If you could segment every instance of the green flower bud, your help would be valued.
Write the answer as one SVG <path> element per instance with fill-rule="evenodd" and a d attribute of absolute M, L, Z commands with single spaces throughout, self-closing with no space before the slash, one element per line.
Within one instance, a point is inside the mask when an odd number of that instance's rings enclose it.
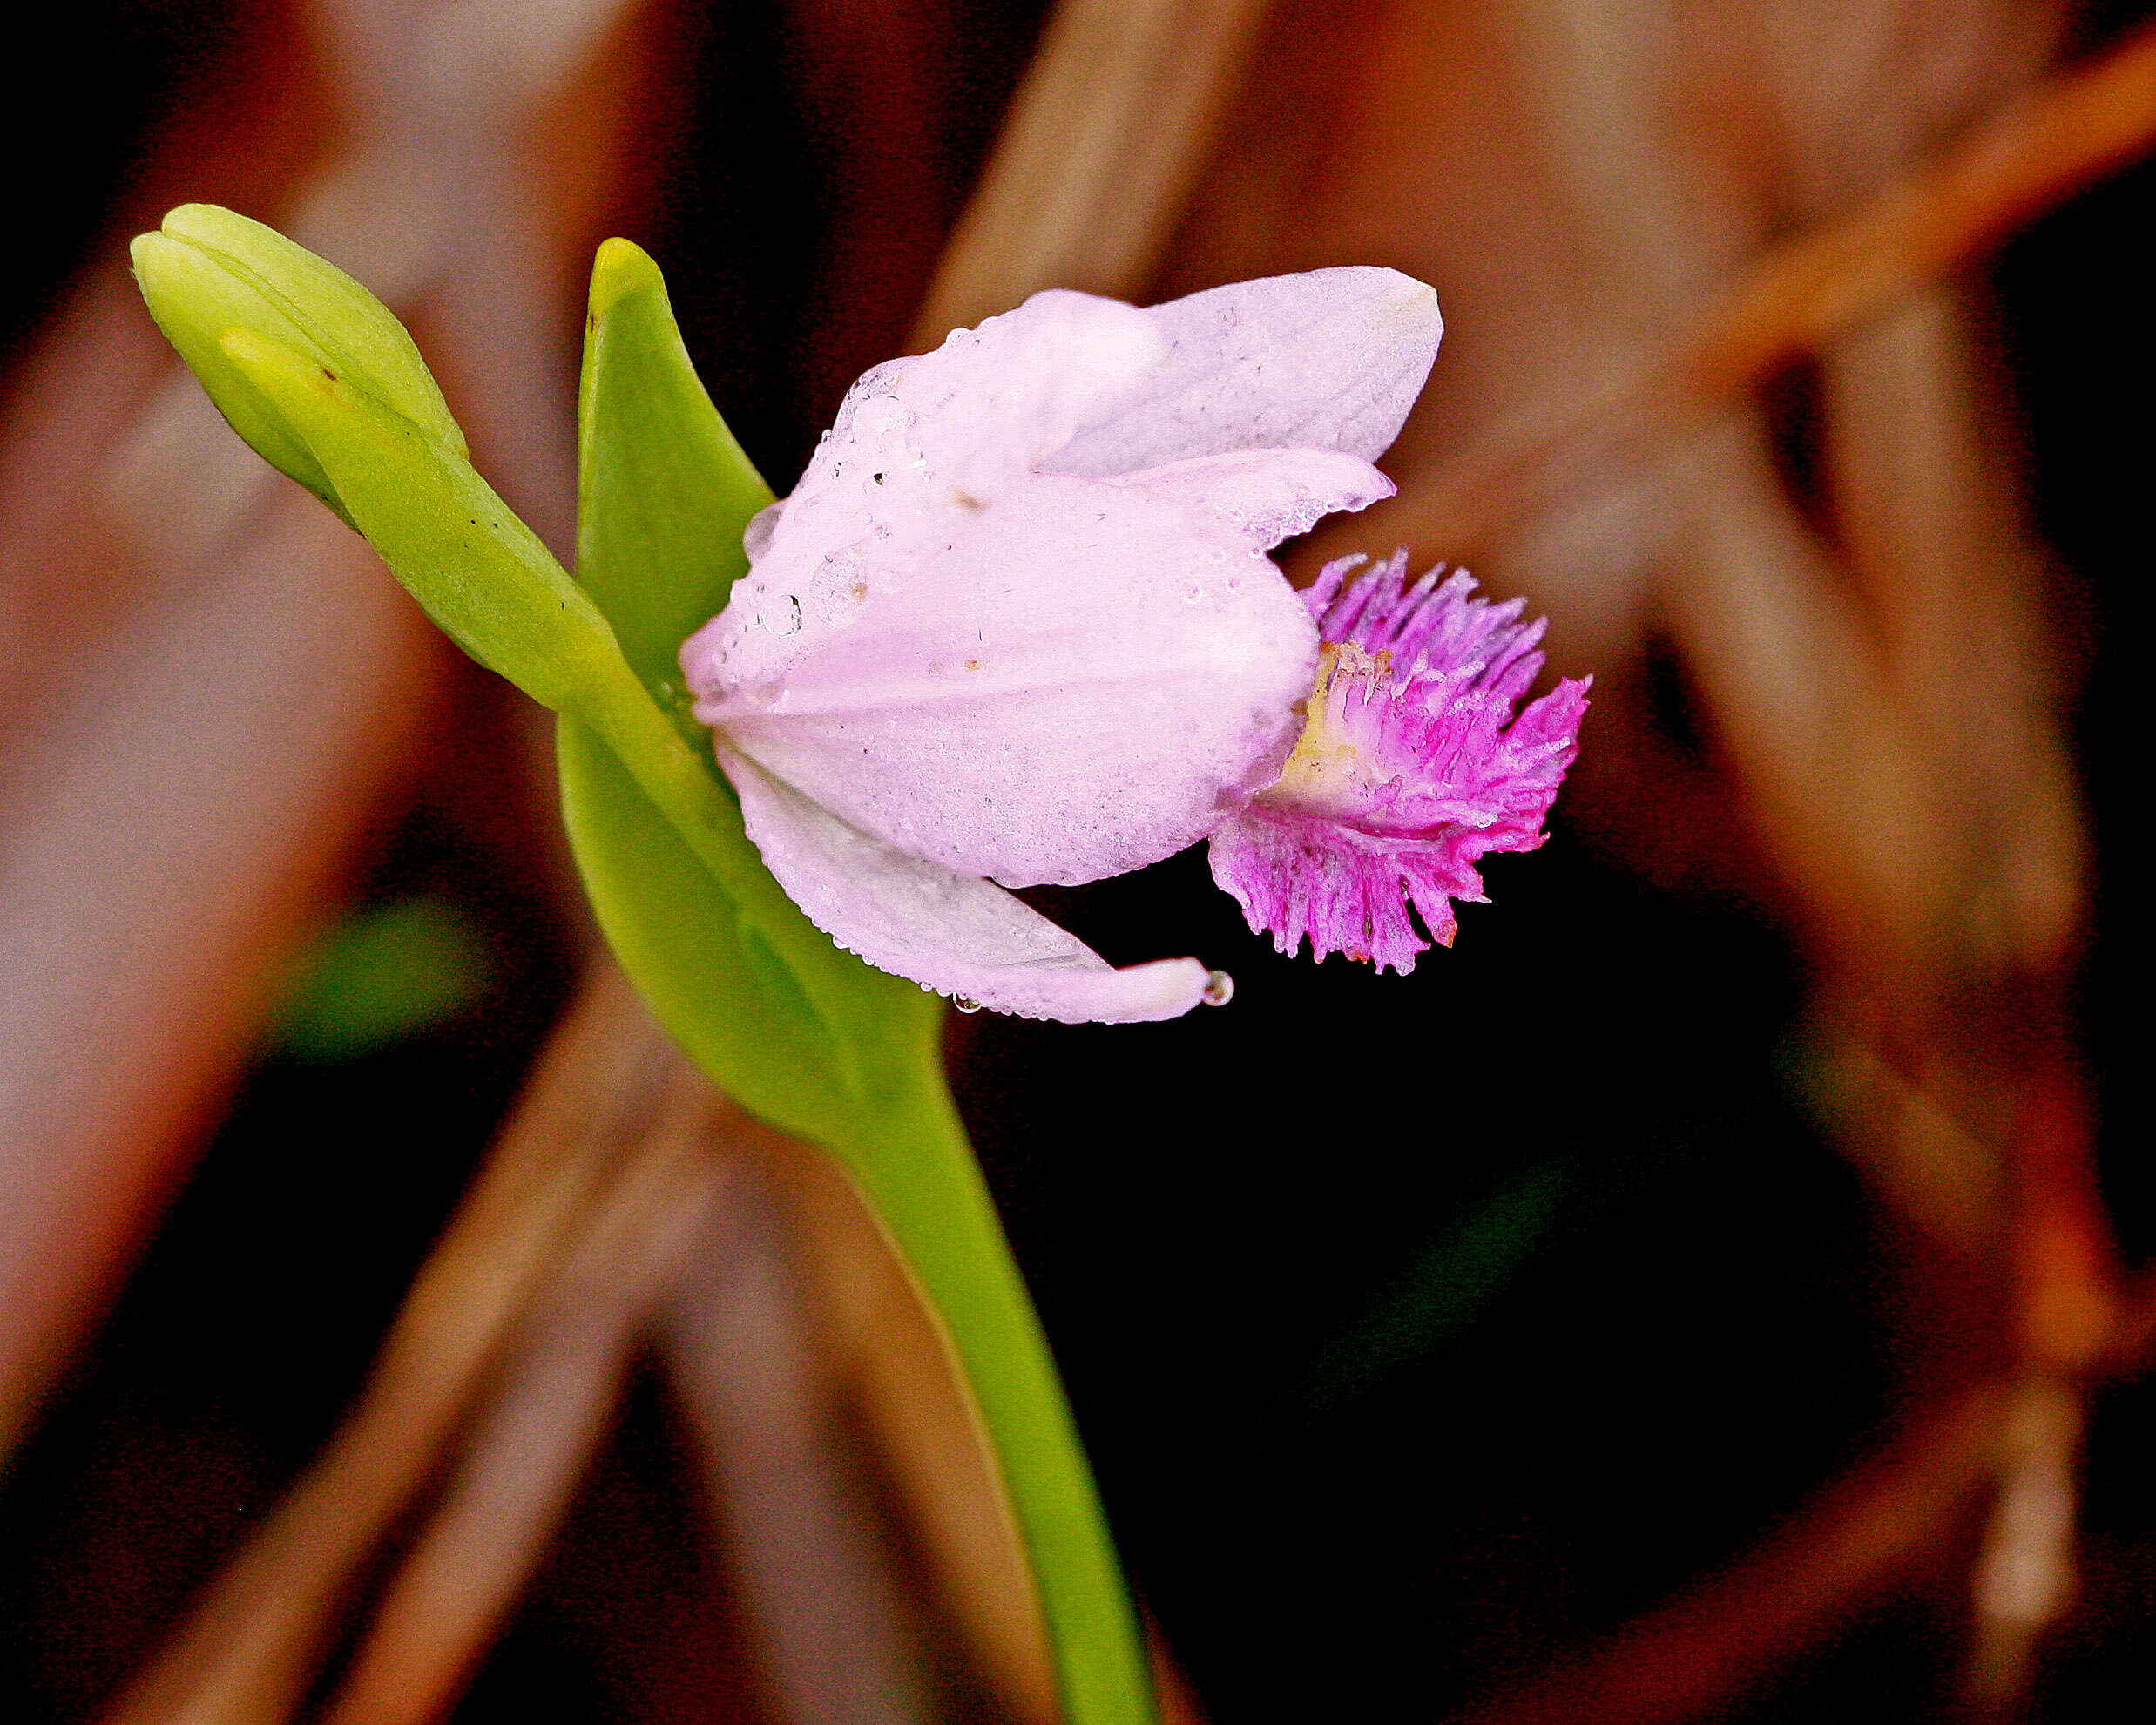
<path fill-rule="evenodd" d="M 152 315 L 234 430 L 275 467 L 300 483 L 350 523 L 351 515 L 307 443 L 232 361 L 222 344 L 233 330 L 259 335 L 308 359 L 418 428 L 456 460 L 467 457 L 465 441 L 409 335 L 389 309 L 351 277 L 266 226 L 215 206 L 192 203 L 169 212 L 159 231 L 139 236 L 131 247 L 136 276 Z"/>

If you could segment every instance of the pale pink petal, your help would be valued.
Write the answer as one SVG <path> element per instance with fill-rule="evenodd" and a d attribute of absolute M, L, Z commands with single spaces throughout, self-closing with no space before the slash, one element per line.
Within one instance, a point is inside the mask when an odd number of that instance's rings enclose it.
<path fill-rule="evenodd" d="M 1386 476 L 1359 457 L 1318 449 L 1263 449 L 1183 461 L 1108 481 L 1115 486 L 1142 489 L 1149 497 L 1210 511 L 1226 520 L 1257 549 L 1268 550 L 1285 538 L 1307 531 L 1326 514 L 1359 511 L 1396 493 L 1396 488 Z"/>
<path fill-rule="evenodd" d="M 984 511 L 1026 480 L 1042 458 L 1134 393 L 1165 358 L 1167 344 L 1144 313 L 1119 301 L 1057 290 L 1035 295 L 1016 311 L 953 334 L 934 354 L 889 362 L 868 372 L 848 392 L 832 429 L 777 516 L 753 524 L 752 571 L 734 585 L 727 607 L 684 649 L 726 665 L 735 680 L 780 678 L 827 639 L 854 626 L 866 598 L 902 588 Z"/>
<path fill-rule="evenodd" d="M 1384 268 L 1351 266 L 1232 284 L 1152 308 L 1146 313 L 1171 344 L 1167 360 L 1119 408 L 1081 431 L 1044 464 L 1044 471 L 1107 477 L 1200 457 L 1259 448 L 1321 448 L 1373 460 L 1392 444 L 1423 387 L 1438 348 L 1443 325 L 1433 290 L 1407 275 Z"/>
<path fill-rule="evenodd" d="M 1297 736 L 1315 661 L 1316 629 L 1301 600 L 1243 530 L 1215 510 L 1133 484 L 1037 477 L 975 516 L 906 587 L 864 600 L 860 626 L 828 633 L 779 680 L 742 686 L 699 638 L 683 653 L 698 715 L 729 744 L 862 831 L 959 872 L 1019 884 L 1082 883 L 1148 864 L 1196 841 L 1277 775 Z M 1278 457 L 1289 473 L 1304 472 L 1301 456 Z"/>
<path fill-rule="evenodd" d="M 740 795 L 747 831 L 781 886 L 819 928 L 871 964 L 968 1003 L 1016 1015 L 1072 1022 L 1138 1022 L 1179 1017 L 1205 998 L 1210 972 L 1193 958 L 1169 959 L 1117 971 L 1080 942 L 990 882 L 950 870 L 871 838 L 721 744 L 718 761 Z"/>
<path fill-rule="evenodd" d="M 1426 945 L 1406 911 L 1410 902 L 1436 944 L 1450 945 L 1456 926 L 1452 903 L 1482 898 L 1477 861 L 1491 852 L 1531 850 L 1544 842 L 1543 822 L 1576 750 L 1588 683 L 1571 679 L 1514 714 L 1542 666 L 1541 625 L 1520 623 L 1521 601 L 1494 605 L 1472 597 L 1474 580 L 1460 572 L 1440 584 L 1435 571 L 1409 587 L 1402 554 L 1342 587 L 1355 558 L 1329 565 L 1306 597 L 1326 641 L 1304 734 L 1281 778 L 1213 835 L 1209 852 L 1215 881 L 1239 900 L 1254 930 L 1270 930 L 1280 950 L 1292 953 L 1308 937 L 1315 958 L 1336 951 L 1406 973 Z"/>

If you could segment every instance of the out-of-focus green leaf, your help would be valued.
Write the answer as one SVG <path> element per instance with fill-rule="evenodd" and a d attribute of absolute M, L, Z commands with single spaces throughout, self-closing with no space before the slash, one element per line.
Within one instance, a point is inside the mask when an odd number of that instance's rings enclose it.
<path fill-rule="evenodd" d="M 1462 1334 L 1503 1294 L 1534 1253 L 1545 1245 L 1574 1173 L 1567 1163 L 1553 1162 L 1532 1168 L 1458 1221 L 1384 1286 L 1359 1318 L 1323 1349 L 1302 1384 L 1299 1398 L 1306 1413 L 1318 1417 L 1351 1404 L 1422 1363 Z"/>
<path fill-rule="evenodd" d="M 290 994 L 272 1032 L 278 1050 L 307 1060 L 330 1062 L 351 1059 L 455 1017 L 485 992 L 491 968 L 485 942 L 470 917 L 443 898 L 422 896 L 361 912 L 332 929 L 299 964 Z"/>

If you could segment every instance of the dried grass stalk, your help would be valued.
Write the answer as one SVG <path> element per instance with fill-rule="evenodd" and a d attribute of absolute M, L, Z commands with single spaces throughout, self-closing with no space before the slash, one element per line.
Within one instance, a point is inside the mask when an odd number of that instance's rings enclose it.
<path fill-rule="evenodd" d="M 603 965 L 549 1052 L 517 1114 L 403 1304 L 358 1407 L 324 1453 L 200 1600 L 183 1630 L 110 1715 L 115 1725 L 267 1725 L 284 1719 L 306 1688 L 351 1581 L 441 1462 L 446 1447 L 490 1383 L 513 1335 L 557 1280 L 584 1235 L 617 1202 L 642 1203 L 645 1159 L 680 1155 L 680 1132 L 666 1128 L 680 1062 L 612 965 Z"/>
<path fill-rule="evenodd" d="M 924 348 L 1051 285 L 1130 296 L 1150 274 L 1195 180 L 1263 17 L 1267 0 L 1064 0 L 1053 11 L 979 188 L 956 228 L 916 323 L 916 342 Z"/>
<path fill-rule="evenodd" d="M 422 1725 L 447 1711 L 539 1561 L 610 1424 L 638 1341 L 737 1171 L 743 1147 L 762 1130 L 722 1100 L 685 1061 L 672 1061 L 658 1113 L 612 1191 L 595 1207 L 500 1364 L 463 1444 L 451 1478 L 382 1599 L 360 1649 L 325 1716 L 329 1725 Z"/>

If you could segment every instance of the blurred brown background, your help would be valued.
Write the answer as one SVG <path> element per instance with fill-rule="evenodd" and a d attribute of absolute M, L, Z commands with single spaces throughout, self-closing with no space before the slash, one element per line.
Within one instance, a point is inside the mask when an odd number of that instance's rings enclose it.
<path fill-rule="evenodd" d="M 1490 869 L 1491 904 L 1407 980 L 1278 958 L 1190 856 L 1041 903 L 1117 961 L 1193 950 L 1237 976 L 1232 1009 L 1140 1029 L 953 1020 L 952 1075 L 1066 1374 L 1179 1714 L 1220 1720 L 2114 1718 L 2156 1671 L 2153 1186 L 2135 1002 L 2148 944 L 2134 839 L 2152 348 L 2144 311 L 2156 64 L 2141 6 L 2006 0 L 81 0 L 10 73 L 17 210 L 0 450 L 0 1716 L 33 1722 L 1037 1720 L 1047 1705 L 1035 1632 L 928 1335 L 841 1188 L 672 1074 L 603 978 L 553 829 L 544 727 L 430 636 L 362 545 L 232 441 L 175 371 L 124 276 L 125 240 L 178 200 L 210 199 L 278 223 L 358 274 L 409 319 L 503 493 L 564 548 L 581 278 L 598 238 L 627 233 L 659 258 L 705 382 L 781 490 L 858 371 L 1051 282 L 1152 300 L 1246 276 L 1348 262 L 1392 264 L 1436 285 L 1449 331 L 1429 392 L 1387 463 L 1402 494 L 1286 559 L 1407 544 L 1550 614 L 1553 670 L 1598 677 L 1581 758 L 1544 852 Z"/>

